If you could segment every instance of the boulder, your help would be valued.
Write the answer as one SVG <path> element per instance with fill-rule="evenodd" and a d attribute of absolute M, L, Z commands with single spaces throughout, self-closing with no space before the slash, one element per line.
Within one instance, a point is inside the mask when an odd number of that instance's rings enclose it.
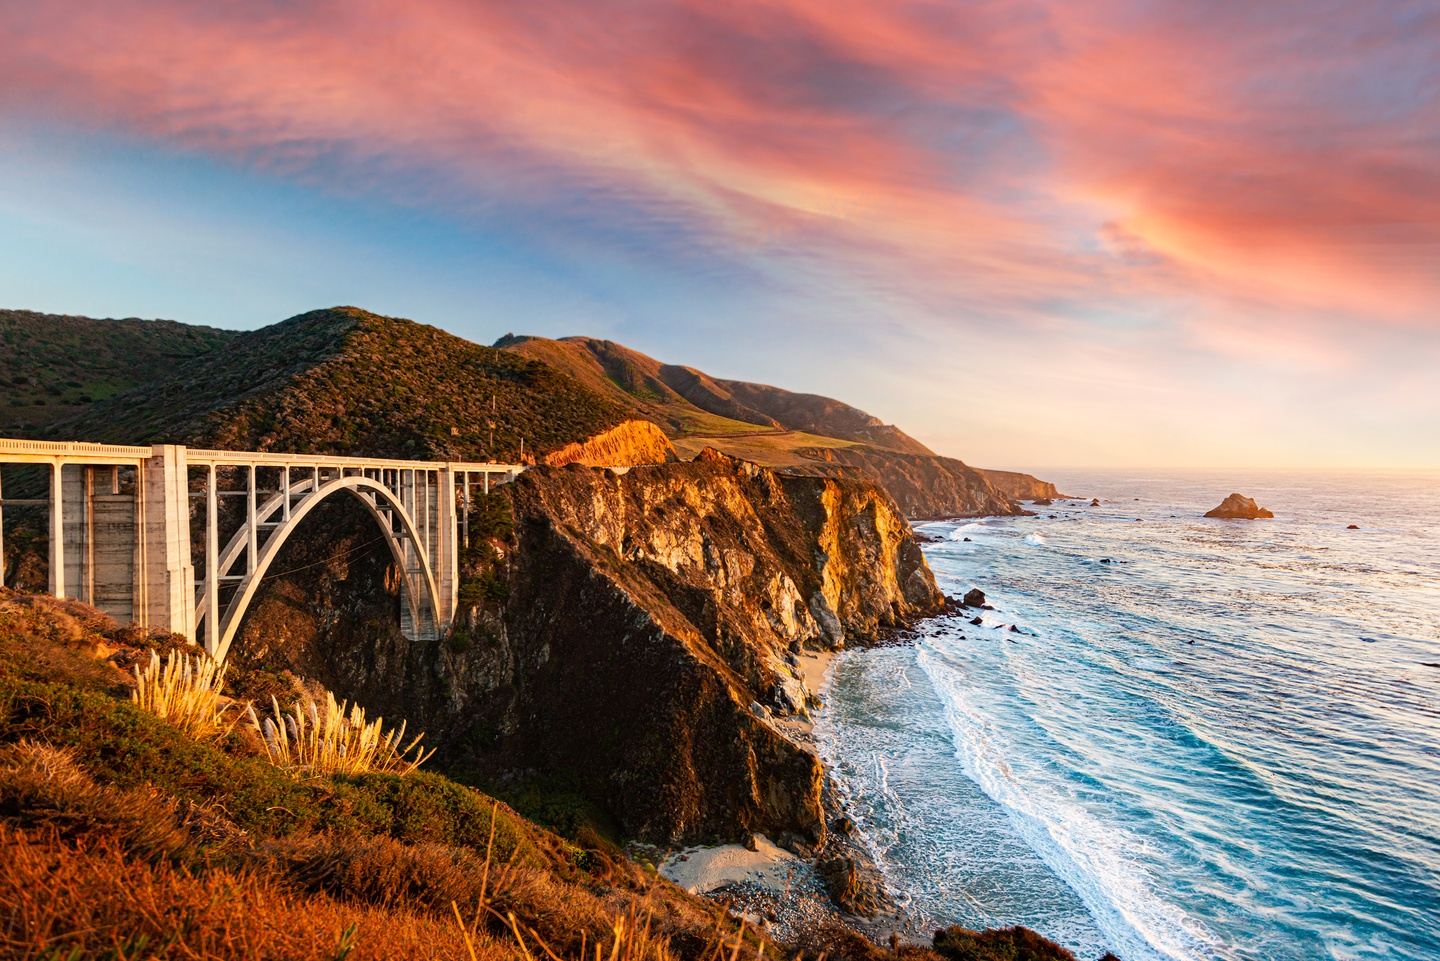
<path fill-rule="evenodd" d="M 1355 524 L 1351 524 L 1347 526 L 1347 530 L 1360 530 L 1359 526 Z"/>
<path fill-rule="evenodd" d="M 982 607 L 986 602 L 986 597 L 983 591 L 977 588 L 972 588 L 963 596 L 963 602 L 966 606 L 973 607 Z"/>
<path fill-rule="evenodd" d="M 1090 507 L 1097 507 L 1101 506 L 1101 502 L 1098 498 L 1094 498 L 1090 503 Z"/>
<path fill-rule="evenodd" d="M 1033 501 L 1034 504 L 1041 506 L 1052 506 L 1054 502 L 1051 498 L 1043 497 Z"/>
<path fill-rule="evenodd" d="M 1231 493 L 1220 505 L 1203 515 L 1209 518 L 1232 519 L 1250 519 L 1273 518 L 1274 514 L 1267 509 L 1259 507 L 1254 499 L 1246 497 L 1238 493 Z"/>

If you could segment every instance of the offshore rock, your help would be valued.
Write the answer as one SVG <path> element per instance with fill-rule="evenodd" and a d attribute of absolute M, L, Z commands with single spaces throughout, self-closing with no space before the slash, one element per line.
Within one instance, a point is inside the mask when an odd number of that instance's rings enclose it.
<path fill-rule="evenodd" d="M 1217 507 L 1207 512 L 1204 516 L 1209 518 L 1230 519 L 1250 519 L 1273 518 L 1274 514 L 1267 509 L 1259 507 L 1254 499 L 1242 495 L 1238 493 L 1232 493 Z"/>

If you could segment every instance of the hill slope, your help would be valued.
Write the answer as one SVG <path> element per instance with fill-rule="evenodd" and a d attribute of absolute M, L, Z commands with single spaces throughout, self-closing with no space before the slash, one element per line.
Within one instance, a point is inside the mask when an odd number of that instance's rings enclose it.
<path fill-rule="evenodd" d="M 0 309 L 0 403 L 0 435 L 31 435 L 51 423 L 78 414 L 96 402 L 167 376 L 173 369 L 206 354 L 238 335 L 233 332 L 163 320 L 104 319 L 38 313 L 33 311 Z"/>
<path fill-rule="evenodd" d="M 715 378 L 692 367 L 666 364 L 612 341 L 573 336 L 557 340 L 531 336 L 506 335 L 494 345 L 557 366 L 596 389 L 607 391 L 617 403 L 630 404 L 678 436 L 764 432 L 795 431 L 910 453 L 931 454 L 925 446 L 892 425 L 840 401 L 818 395 L 797 393 L 762 384 Z"/>
<path fill-rule="evenodd" d="M 164 440 L 202 446 L 431 458 L 519 460 L 522 442 L 527 456 L 538 455 L 611 429 L 625 420 L 628 411 L 550 366 L 512 353 L 474 344 L 433 327 L 346 307 L 310 312 L 256 331 L 232 335 L 213 351 L 178 366 L 171 374 L 94 405 L 74 418 L 46 426 L 44 433 L 59 437 L 134 443 Z"/>
<path fill-rule="evenodd" d="M 611 341 L 582 337 L 559 339 L 506 335 L 495 346 L 554 365 L 632 412 L 661 424 L 682 456 L 693 456 L 706 447 L 787 472 L 864 478 L 885 486 L 908 516 L 919 518 L 1017 513 L 1016 498 L 996 485 L 986 472 L 938 455 L 900 430 L 857 408 L 830 398 L 741 381 L 715 378 L 693 368 L 666 364 Z M 1023 491 L 1027 486 L 1017 480 L 1010 488 Z M 1004 473 L 1007 479 L 1029 477 Z"/>

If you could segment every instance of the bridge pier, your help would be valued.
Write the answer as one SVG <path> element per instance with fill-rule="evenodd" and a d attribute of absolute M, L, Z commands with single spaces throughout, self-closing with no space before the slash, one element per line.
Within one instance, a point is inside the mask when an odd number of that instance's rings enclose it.
<path fill-rule="evenodd" d="M 195 640 L 195 573 L 191 558 L 190 512 L 186 447 L 173 445 L 155 445 L 142 468 L 141 496 L 144 520 L 141 549 L 145 575 L 142 579 L 143 603 L 139 605 L 145 616 L 139 623 L 147 629 L 168 631 Z"/>

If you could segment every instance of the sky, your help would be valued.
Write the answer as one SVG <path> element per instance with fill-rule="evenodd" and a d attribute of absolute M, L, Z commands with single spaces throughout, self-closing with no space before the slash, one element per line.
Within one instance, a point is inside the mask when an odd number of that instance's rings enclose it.
<path fill-rule="evenodd" d="M 252 329 L 316 307 L 347 304 L 427 322 L 484 343 L 506 333 L 602 336 L 709 373 L 837 396 L 902 427 L 939 451 L 990 467 L 1440 468 L 1440 2 L 1074 0 L 724 0 L 173 2 L 0 0 L 0 306 L 96 316 L 145 316 Z"/>

